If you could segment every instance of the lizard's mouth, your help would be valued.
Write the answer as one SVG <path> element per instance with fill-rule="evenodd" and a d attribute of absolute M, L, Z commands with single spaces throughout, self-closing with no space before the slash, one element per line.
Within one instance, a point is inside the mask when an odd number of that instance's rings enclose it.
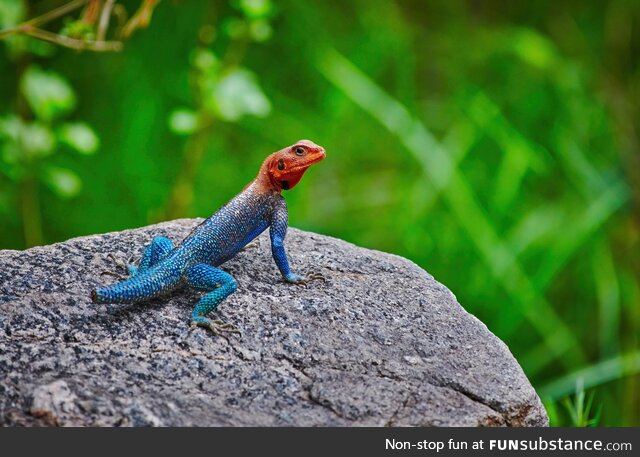
<path fill-rule="evenodd" d="M 326 153 L 324 149 L 319 149 L 319 150 L 307 156 L 305 163 L 298 164 L 288 169 L 287 175 L 296 175 L 305 172 L 307 168 L 316 163 L 322 160 L 326 157 Z"/>
<path fill-rule="evenodd" d="M 318 149 L 311 154 L 307 155 L 303 163 L 297 163 L 286 170 L 277 174 L 275 178 L 283 190 L 288 190 L 294 187 L 300 180 L 310 166 L 322 160 L 326 157 L 326 152 L 322 149 Z"/>

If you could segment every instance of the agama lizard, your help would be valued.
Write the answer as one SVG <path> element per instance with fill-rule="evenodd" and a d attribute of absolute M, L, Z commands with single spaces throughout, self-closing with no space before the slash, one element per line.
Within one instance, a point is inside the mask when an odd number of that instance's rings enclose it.
<path fill-rule="evenodd" d="M 283 244 L 288 226 L 288 213 L 286 203 L 280 191 L 292 189 L 310 166 L 325 158 L 325 149 L 307 140 L 301 140 L 293 145 L 269 155 L 263 163 L 256 178 L 245 187 L 242 192 L 194 229 L 176 248 L 167 237 L 157 236 L 145 249 L 138 266 L 128 265 L 130 277 L 126 280 L 103 288 L 94 289 L 91 294 L 93 303 L 132 303 L 144 301 L 165 294 L 185 284 L 207 292 L 194 307 L 191 317 L 191 326 L 207 327 L 217 334 L 223 331 L 236 331 L 232 325 L 216 320 L 210 320 L 204 317 L 237 289 L 237 283 L 230 274 L 217 267 L 230 259 L 269 226 L 272 254 L 276 264 L 285 280 L 291 283 L 304 283 L 313 276 L 306 278 L 291 272 Z"/>

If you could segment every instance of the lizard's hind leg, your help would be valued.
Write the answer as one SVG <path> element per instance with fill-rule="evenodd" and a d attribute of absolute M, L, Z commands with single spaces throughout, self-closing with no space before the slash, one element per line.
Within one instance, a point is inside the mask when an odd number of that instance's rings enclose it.
<path fill-rule="evenodd" d="M 233 325 L 225 323 L 219 320 L 210 320 L 204 317 L 204 315 L 216 309 L 219 303 L 234 292 L 237 287 L 237 283 L 231 275 L 224 271 L 206 264 L 196 264 L 189 267 L 186 272 L 186 279 L 188 284 L 197 289 L 210 292 L 201 298 L 193 310 L 191 320 L 192 327 L 197 326 L 208 328 L 215 334 L 221 334 L 221 332 L 240 333 Z"/>
<path fill-rule="evenodd" d="M 131 264 L 127 266 L 129 274 L 132 277 L 147 270 L 154 265 L 163 259 L 174 249 L 174 245 L 172 241 L 166 237 L 162 236 L 156 236 L 149 245 L 146 246 L 142 257 L 138 266 Z"/>

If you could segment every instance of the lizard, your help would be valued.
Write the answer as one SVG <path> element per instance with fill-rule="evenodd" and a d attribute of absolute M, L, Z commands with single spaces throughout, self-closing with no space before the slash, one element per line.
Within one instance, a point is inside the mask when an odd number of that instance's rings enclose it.
<path fill-rule="evenodd" d="M 156 236 L 144 250 L 138 266 L 128 265 L 129 276 L 126 280 L 101 288 L 91 290 L 92 303 L 139 303 L 166 294 L 186 284 L 205 293 L 193 308 L 190 328 L 204 327 L 219 335 L 223 332 L 238 332 L 233 325 L 217 320 L 211 320 L 204 316 L 215 310 L 220 303 L 237 289 L 237 281 L 219 266 L 234 256 L 261 233 L 269 227 L 272 255 L 277 266 L 286 283 L 304 284 L 311 279 L 318 279 L 322 276 L 314 273 L 304 277 L 291 271 L 283 243 L 288 229 L 288 209 L 281 191 L 293 189 L 310 166 L 324 159 L 326 155 L 324 148 L 308 140 L 300 140 L 294 144 L 271 154 L 264 161 L 256 177 L 238 194 L 211 216 L 195 227 L 189 235 L 176 247 L 168 237 Z"/>

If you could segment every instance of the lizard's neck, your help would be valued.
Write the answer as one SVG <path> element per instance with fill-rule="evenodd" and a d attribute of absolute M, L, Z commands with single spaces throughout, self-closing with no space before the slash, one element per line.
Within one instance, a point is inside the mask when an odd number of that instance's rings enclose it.
<path fill-rule="evenodd" d="M 273 175 L 269 172 L 267 164 L 263 164 L 258 174 L 253 182 L 255 190 L 261 193 L 264 192 L 276 192 L 280 193 L 283 189 L 283 184 L 279 181 L 275 179 Z"/>

